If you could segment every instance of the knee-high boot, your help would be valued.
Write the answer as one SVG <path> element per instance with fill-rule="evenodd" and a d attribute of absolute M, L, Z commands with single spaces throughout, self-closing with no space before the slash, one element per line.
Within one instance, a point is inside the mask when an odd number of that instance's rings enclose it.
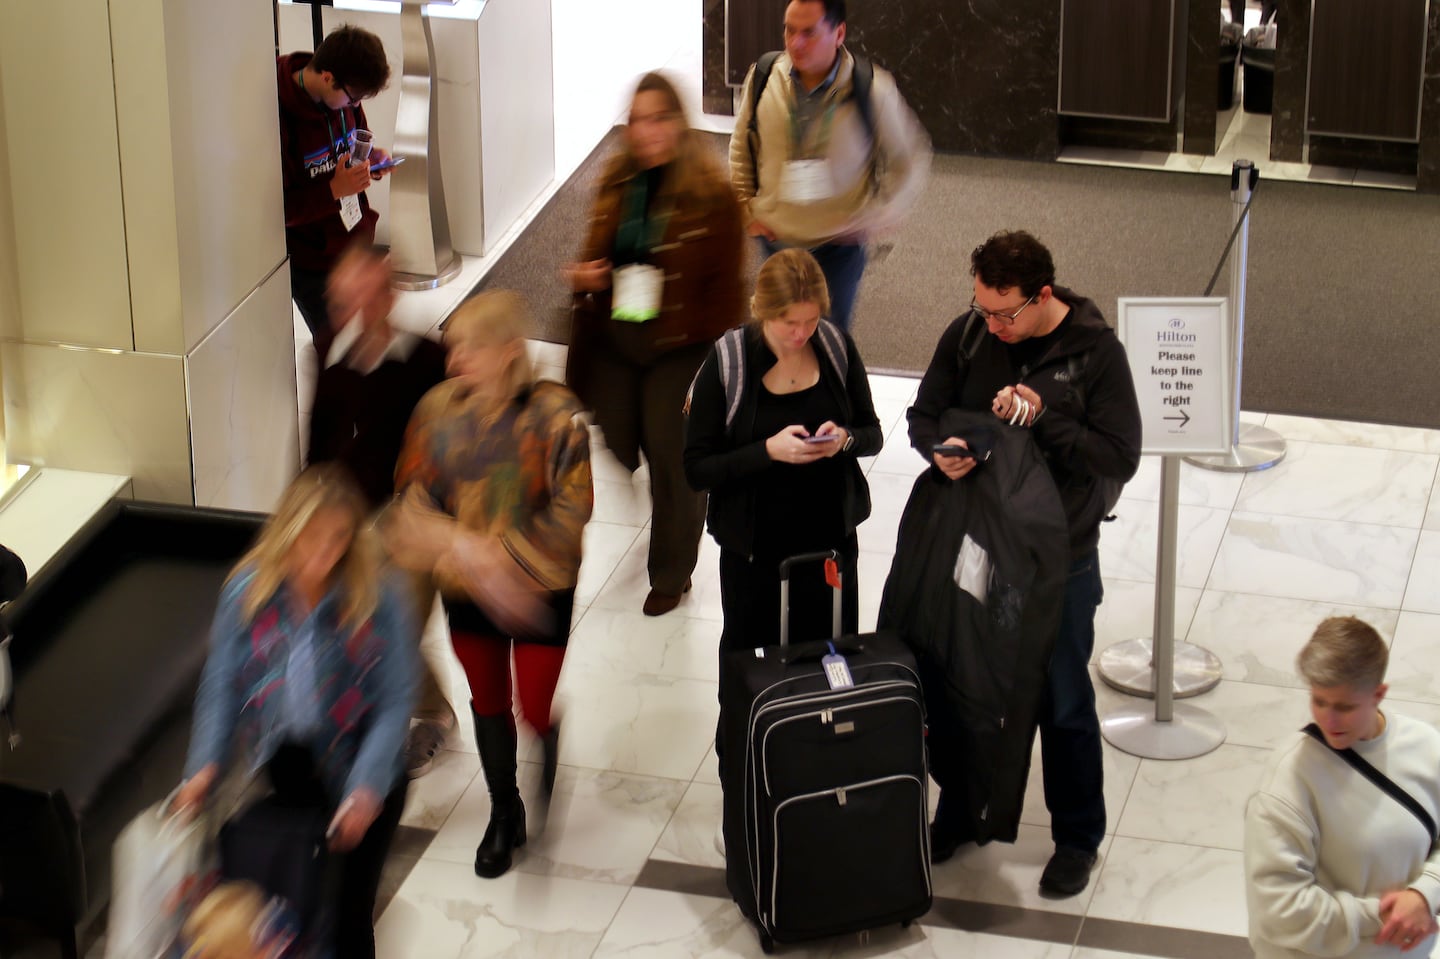
<path fill-rule="evenodd" d="M 508 712 L 488 716 L 474 713 L 472 705 L 479 753 L 492 805 L 489 823 L 476 853 L 475 873 L 483 878 L 495 878 L 506 872 L 511 866 L 513 849 L 523 846 L 526 841 L 525 810 L 516 784 L 517 762 L 517 737 L 513 716 Z"/>

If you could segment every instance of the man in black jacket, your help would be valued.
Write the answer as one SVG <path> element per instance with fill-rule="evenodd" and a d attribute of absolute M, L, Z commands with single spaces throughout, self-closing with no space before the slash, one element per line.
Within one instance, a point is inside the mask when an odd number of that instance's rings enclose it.
<path fill-rule="evenodd" d="M 1044 788 L 1056 850 L 1039 880 L 1042 892 L 1072 896 L 1086 887 L 1105 829 L 1100 730 L 1088 665 L 1094 645 L 1094 615 L 1103 595 L 1098 559 L 1099 526 L 1140 464 L 1141 421 L 1124 348 L 1093 302 L 1055 284 L 1052 254 L 1029 233 L 998 232 L 971 253 L 972 307 L 944 332 L 907 416 L 912 445 L 948 479 L 961 482 L 976 466 L 975 459 L 936 452 L 936 445 L 968 446 L 964 437 L 940 434 L 939 421 L 946 409 L 988 410 L 1000 421 L 1030 430 L 1055 482 L 1069 527 L 1069 566 L 1058 630 L 1039 713 Z M 960 786 L 941 781 L 940 805 L 932 829 L 932 860 L 947 860 L 961 844 L 974 840 L 969 817 L 955 813 L 945 791 Z M 931 749 L 944 748 L 944 730 L 932 730 Z"/>

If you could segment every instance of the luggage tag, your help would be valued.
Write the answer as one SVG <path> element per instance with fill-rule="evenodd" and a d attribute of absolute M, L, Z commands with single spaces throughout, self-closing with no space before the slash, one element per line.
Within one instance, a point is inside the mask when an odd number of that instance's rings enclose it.
<path fill-rule="evenodd" d="M 807 204 L 829 199 L 834 196 L 833 180 L 828 159 L 805 159 L 787 161 L 782 170 L 780 193 L 782 200 L 796 204 Z"/>
<path fill-rule="evenodd" d="M 827 681 L 831 690 L 855 686 L 846 658 L 836 652 L 834 643 L 827 643 L 830 653 L 823 657 L 821 661 Z"/>
<path fill-rule="evenodd" d="M 835 589 L 841 589 L 842 585 L 838 565 L 836 561 L 832 558 L 827 558 L 824 562 L 824 573 L 826 582 L 829 587 Z"/>
<path fill-rule="evenodd" d="M 652 320 L 658 316 L 661 303 L 664 280 L 664 271 L 652 265 L 630 264 L 615 271 L 613 275 L 612 319 L 640 323 Z"/>

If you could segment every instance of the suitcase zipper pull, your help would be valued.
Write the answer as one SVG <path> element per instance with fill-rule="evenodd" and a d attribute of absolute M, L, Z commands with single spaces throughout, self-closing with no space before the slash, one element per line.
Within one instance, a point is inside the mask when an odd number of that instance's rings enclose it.
<path fill-rule="evenodd" d="M 838 787 L 835 791 L 838 805 L 842 807 L 846 805 L 846 791 L 844 787 Z"/>

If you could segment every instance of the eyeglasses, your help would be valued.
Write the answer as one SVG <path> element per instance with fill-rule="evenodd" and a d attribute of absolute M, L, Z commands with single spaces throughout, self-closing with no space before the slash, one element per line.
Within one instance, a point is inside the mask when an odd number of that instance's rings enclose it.
<path fill-rule="evenodd" d="M 1038 295 L 1036 294 L 1027 299 L 1018 309 L 1011 313 L 987 310 L 979 306 L 972 297 L 970 309 L 979 314 L 986 320 L 997 320 L 1004 325 L 1013 325 L 1021 313 L 1032 304 Z"/>
<path fill-rule="evenodd" d="M 347 97 L 349 104 L 354 105 L 373 97 L 374 93 L 369 93 L 362 96 L 358 96 L 351 91 L 348 86 L 342 83 L 337 83 L 337 86 L 340 90 Z"/>

